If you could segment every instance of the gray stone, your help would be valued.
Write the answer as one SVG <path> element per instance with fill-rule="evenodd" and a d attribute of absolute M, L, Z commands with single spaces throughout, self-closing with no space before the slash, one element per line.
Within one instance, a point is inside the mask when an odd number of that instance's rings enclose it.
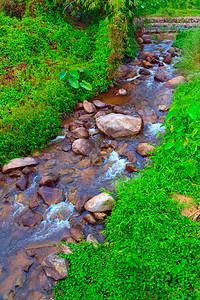
<path fill-rule="evenodd" d="M 72 149 L 75 154 L 80 154 L 85 156 L 89 156 L 92 150 L 94 149 L 95 145 L 93 141 L 86 139 L 80 138 L 82 139 L 78 139 L 74 141 L 72 145 Z"/>
<path fill-rule="evenodd" d="M 38 165 L 40 161 L 39 158 L 35 157 L 25 157 L 23 158 L 16 158 L 12 160 L 7 164 L 6 164 L 2 167 L 2 171 L 3 173 L 7 173 L 12 172 L 12 171 L 17 169 L 21 169 L 27 166 L 34 166 Z"/>
<path fill-rule="evenodd" d="M 153 152 L 155 149 L 155 147 L 151 145 L 150 145 L 147 143 L 141 143 L 139 144 L 138 144 L 136 149 L 137 153 L 143 157 L 148 156 L 149 152 Z"/>
<path fill-rule="evenodd" d="M 48 205 L 57 204 L 64 200 L 63 197 L 62 191 L 58 189 L 45 186 L 43 186 L 39 188 L 37 192 L 39 196 L 43 199 L 44 203 Z"/>
<path fill-rule="evenodd" d="M 45 258 L 42 262 L 41 264 L 47 276 L 55 280 L 59 280 L 64 279 L 67 277 L 68 273 L 68 261 L 64 258 L 59 257 L 57 254 L 51 254 Z"/>
<path fill-rule="evenodd" d="M 91 212 L 102 212 L 110 210 L 113 208 L 114 199 L 109 194 L 105 193 L 102 193 L 98 195 L 89 200 L 85 205 L 85 209 Z"/>

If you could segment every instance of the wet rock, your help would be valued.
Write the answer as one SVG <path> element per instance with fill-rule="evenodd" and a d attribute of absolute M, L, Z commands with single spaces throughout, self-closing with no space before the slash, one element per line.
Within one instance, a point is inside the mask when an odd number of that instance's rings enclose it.
<path fill-rule="evenodd" d="M 116 139 L 114 138 L 119 138 L 138 135 L 137 134 L 141 131 L 142 127 L 142 122 L 141 118 L 132 116 L 128 116 L 120 114 L 116 114 L 112 113 L 105 116 L 101 116 L 96 120 L 96 124 L 99 130 L 103 132 L 103 133 L 111 138 Z"/>
<path fill-rule="evenodd" d="M 146 68 L 152 68 L 152 64 L 148 61 L 143 60 L 145 61 L 142 62 L 142 65 Z M 144 75 L 145 75 L 145 74 L 144 73 Z"/>
<path fill-rule="evenodd" d="M 83 127 L 84 127 L 84 123 L 82 122 L 77 122 L 79 121 L 75 122 L 71 122 L 69 125 L 68 129 L 70 132 L 78 128 Z"/>
<path fill-rule="evenodd" d="M 79 120 L 83 121 L 84 122 L 88 122 L 88 121 L 92 116 L 94 114 L 83 114 L 85 115 L 81 115 L 79 118 Z"/>
<path fill-rule="evenodd" d="M 16 298 L 16 292 L 14 290 L 10 290 L 6 292 L 3 294 L 3 300 L 15 300 Z"/>
<path fill-rule="evenodd" d="M 91 183 L 95 176 L 95 169 L 92 167 L 85 169 L 80 172 L 81 173 L 81 177 L 82 181 L 89 183 Z"/>
<path fill-rule="evenodd" d="M 89 200 L 85 205 L 85 209 L 91 212 L 102 212 L 110 210 L 113 208 L 113 204 L 114 200 L 109 194 L 105 193 L 102 193 L 98 195 Z"/>
<path fill-rule="evenodd" d="M 59 180 L 59 176 L 57 175 L 48 175 L 44 176 L 41 180 L 40 179 L 39 186 L 43 186 L 54 187 L 56 186 Z"/>
<path fill-rule="evenodd" d="M 113 111 L 115 113 L 117 113 L 124 114 L 124 113 L 123 109 L 119 106 L 114 106 Z"/>
<path fill-rule="evenodd" d="M 102 165 L 102 156 L 101 158 L 100 154 L 96 153 L 94 153 L 91 158 L 92 162 L 93 167 L 94 166 L 98 166 Z"/>
<path fill-rule="evenodd" d="M 139 74 L 147 76 L 145 75 L 151 75 L 151 72 L 148 70 L 144 68 L 143 68 L 139 70 Z"/>
<path fill-rule="evenodd" d="M 72 145 L 72 149 L 75 154 L 80 154 L 85 156 L 89 156 L 92 150 L 94 149 L 95 145 L 93 141 L 87 139 L 81 138 L 82 139 L 78 139 L 74 141 Z"/>
<path fill-rule="evenodd" d="M 116 149 L 118 144 L 117 141 L 113 141 L 115 140 L 111 141 L 109 145 L 111 146 L 112 149 L 113 147 L 114 151 Z"/>
<path fill-rule="evenodd" d="M 170 47 L 167 52 L 168 52 L 172 55 L 174 55 L 175 51 L 176 53 L 176 48 L 174 47 Z"/>
<path fill-rule="evenodd" d="M 122 88 L 123 89 L 119 89 L 118 94 L 117 92 L 116 96 L 123 96 L 127 95 L 127 91 L 126 90 Z"/>
<path fill-rule="evenodd" d="M 80 110 L 83 109 L 83 103 L 81 102 L 77 103 L 76 102 L 75 108 L 76 106 L 76 110 Z"/>
<path fill-rule="evenodd" d="M 144 41 L 142 41 L 144 40 L 140 37 L 137 38 L 137 43 L 140 45 L 142 45 Z"/>
<path fill-rule="evenodd" d="M 133 164 L 131 163 L 127 163 L 125 167 L 125 169 L 129 172 L 138 172 L 138 168 Z"/>
<path fill-rule="evenodd" d="M 70 233 L 73 238 L 77 241 L 78 241 L 83 238 L 84 238 L 84 234 L 82 229 L 80 225 L 79 224 L 74 226 L 70 229 Z"/>
<path fill-rule="evenodd" d="M 121 156 L 125 156 L 125 155 L 127 151 L 127 145 L 128 147 L 127 143 L 122 143 L 118 148 L 117 152 L 118 150 L 118 155 Z"/>
<path fill-rule="evenodd" d="M 28 229 L 28 228 L 37 226 L 43 219 L 43 216 L 41 214 L 34 211 L 30 209 L 26 209 L 16 218 L 15 223 L 17 226 L 23 229 Z"/>
<path fill-rule="evenodd" d="M 163 58 L 163 62 L 167 64 L 170 64 L 172 59 L 172 55 L 169 53 L 170 54 L 166 54 Z"/>
<path fill-rule="evenodd" d="M 76 139 L 83 138 L 87 139 L 89 138 L 89 134 L 87 129 L 83 127 L 80 127 L 75 129 L 71 132 L 72 134 L 72 136 Z"/>
<path fill-rule="evenodd" d="M 93 103 L 98 109 L 101 109 L 106 107 L 107 105 L 101 101 L 99 100 L 94 100 Z"/>
<path fill-rule="evenodd" d="M 15 283 L 15 287 L 17 287 L 22 288 L 26 281 L 26 278 L 23 276 L 19 276 L 21 277 L 18 277 Z"/>
<path fill-rule="evenodd" d="M 94 104 L 89 102 L 90 101 L 85 100 L 83 103 L 83 106 L 86 113 L 91 114 L 96 112 L 96 108 Z"/>
<path fill-rule="evenodd" d="M 33 210 L 39 206 L 40 206 L 40 202 L 38 200 L 32 199 L 31 201 L 30 199 L 28 206 L 29 204 L 29 208 Z"/>
<path fill-rule="evenodd" d="M 156 74 L 154 77 L 155 80 L 161 82 L 165 82 L 167 78 L 168 77 L 164 74 Z"/>
<path fill-rule="evenodd" d="M 24 194 L 23 193 L 19 193 L 21 194 L 18 194 L 16 200 L 17 202 L 22 204 L 26 206 L 28 202 Z"/>
<path fill-rule="evenodd" d="M 59 257 L 57 254 L 50 254 L 43 260 L 41 264 L 47 276 L 55 280 L 59 280 L 64 279 L 67 277 L 68 273 L 68 261 L 64 258 Z"/>
<path fill-rule="evenodd" d="M 45 281 L 42 285 L 43 290 L 48 294 L 50 294 L 51 293 L 53 289 L 51 284 L 49 283 L 51 282 Z"/>
<path fill-rule="evenodd" d="M 93 243 L 93 246 L 98 248 L 98 246 L 99 242 L 93 234 L 89 234 L 86 239 L 86 242 L 91 243 Z"/>
<path fill-rule="evenodd" d="M 7 164 L 5 164 L 2 168 L 2 172 L 4 173 L 8 173 L 13 171 L 17 169 L 21 169 L 27 166 L 34 166 L 38 165 L 40 161 L 39 158 L 35 157 L 26 157 L 22 158 L 16 158 L 12 160 Z"/>
<path fill-rule="evenodd" d="M 22 171 L 23 174 L 27 175 L 31 175 L 36 173 L 37 169 L 33 167 L 25 167 Z"/>
<path fill-rule="evenodd" d="M 64 152 L 67 152 L 71 150 L 72 148 L 71 144 L 64 143 L 61 148 Z"/>
<path fill-rule="evenodd" d="M 89 158 L 84 158 L 86 159 L 82 159 L 81 162 L 80 160 L 77 166 L 79 169 L 87 168 L 91 163 L 91 159 Z"/>
<path fill-rule="evenodd" d="M 61 244 L 60 247 L 60 252 L 66 255 L 71 254 L 73 253 L 70 247 L 64 244 Z"/>
<path fill-rule="evenodd" d="M 91 128 L 93 129 L 89 129 L 89 135 L 92 136 L 99 134 L 99 130 L 95 128 Z"/>
<path fill-rule="evenodd" d="M 16 183 L 16 187 L 20 189 L 22 191 L 23 191 L 27 188 L 28 182 L 28 177 L 29 176 L 22 174 L 20 178 Z"/>
<path fill-rule="evenodd" d="M 69 193 L 67 198 L 68 202 L 72 203 L 74 206 L 77 199 L 78 199 L 77 190 L 78 189 L 75 189 L 73 190 Z"/>
<path fill-rule="evenodd" d="M 164 65 L 164 63 L 160 61 L 158 65 L 159 67 L 163 67 Z"/>
<path fill-rule="evenodd" d="M 56 253 L 59 251 L 59 248 L 55 246 L 50 246 L 50 245 L 48 246 L 42 246 L 27 248 L 25 250 L 28 256 L 31 257 L 35 257 L 40 264 L 45 258 L 46 257 L 51 254 Z"/>
<path fill-rule="evenodd" d="M 14 171 L 10 173 L 9 172 L 9 177 L 13 178 L 18 177 L 19 177 L 23 174 L 22 173 L 20 170 L 16 170 Z"/>
<path fill-rule="evenodd" d="M 144 123 L 149 124 L 153 124 L 157 120 L 157 116 L 154 110 L 149 107 L 142 106 L 142 107 L 137 108 L 136 111 L 141 118 L 143 119 Z"/>
<path fill-rule="evenodd" d="M 106 115 L 105 111 L 100 111 L 96 113 L 94 117 L 96 119 L 101 116 L 104 115 Z"/>
<path fill-rule="evenodd" d="M 35 262 L 29 262 L 31 263 L 27 263 L 23 268 L 23 271 L 26 273 L 28 273 L 31 267 L 34 263 Z"/>
<path fill-rule="evenodd" d="M 135 155 L 132 151 L 129 151 L 126 155 L 126 156 L 129 161 L 129 162 L 134 163 L 138 160 L 137 159 Z"/>
<path fill-rule="evenodd" d="M 185 80 L 186 79 L 182 76 L 178 76 L 174 78 L 167 81 L 166 84 L 168 85 L 175 86 L 179 84 L 184 82 Z"/>
<path fill-rule="evenodd" d="M 64 200 L 63 197 L 62 191 L 58 189 L 45 186 L 43 186 L 39 188 L 37 192 L 39 196 L 43 199 L 44 203 L 48 205 L 57 204 Z"/>
<path fill-rule="evenodd" d="M 128 79 L 133 78 L 137 75 L 137 69 L 136 68 L 132 68 L 132 70 L 128 75 L 126 78 Z"/>
<path fill-rule="evenodd" d="M 138 144 L 136 149 L 137 153 L 143 157 L 148 156 L 149 153 L 154 151 L 155 149 L 155 147 L 151 145 L 150 145 L 147 143 L 141 143 L 139 144 Z"/>
<path fill-rule="evenodd" d="M 111 145 L 107 142 L 105 141 L 104 140 L 101 144 L 100 148 L 103 149 L 108 149 L 110 146 Z"/>
<path fill-rule="evenodd" d="M 164 111 L 165 112 L 169 110 L 169 107 L 166 105 L 159 105 L 158 108 L 159 111 Z"/>
<path fill-rule="evenodd" d="M 135 82 L 137 86 L 138 85 L 142 82 L 140 81 L 144 81 L 148 79 L 147 78 L 146 76 L 141 76 L 137 77 L 137 78 L 134 83 L 135 85 Z M 140 82 L 139 84 L 137 83 Z"/>
<path fill-rule="evenodd" d="M 138 60 L 137 60 L 130 62 L 130 65 L 135 66 L 140 66 L 141 64 L 142 63 Z"/>
<path fill-rule="evenodd" d="M 74 238 L 69 235 L 64 235 L 62 239 L 63 242 L 68 243 L 77 243 L 77 242 Z"/>
<path fill-rule="evenodd" d="M 93 213 L 96 219 L 99 220 L 105 219 L 107 216 L 107 214 L 102 212 L 95 212 Z"/>
<path fill-rule="evenodd" d="M 94 217 L 91 213 L 87 213 L 84 217 L 84 220 L 88 223 L 94 225 L 97 223 L 96 219 Z"/>
<path fill-rule="evenodd" d="M 120 66 L 117 71 L 119 75 L 119 76 L 124 77 L 122 78 L 129 76 L 127 75 L 131 73 L 131 69 L 126 65 L 124 64 Z"/>

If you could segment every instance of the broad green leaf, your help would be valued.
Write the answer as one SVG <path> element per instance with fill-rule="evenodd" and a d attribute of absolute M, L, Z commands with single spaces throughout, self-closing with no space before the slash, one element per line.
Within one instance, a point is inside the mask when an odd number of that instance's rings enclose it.
<path fill-rule="evenodd" d="M 187 109 L 187 113 L 192 119 L 196 120 L 197 116 L 197 112 L 195 107 L 191 107 Z"/>
<path fill-rule="evenodd" d="M 169 111 L 165 119 L 165 121 L 167 121 L 173 116 L 177 115 L 178 112 L 177 109 L 173 109 Z"/>
<path fill-rule="evenodd" d="M 175 149 L 178 154 L 182 149 L 184 144 L 184 140 L 180 140 L 182 141 L 178 141 L 175 146 Z"/>
<path fill-rule="evenodd" d="M 63 70 L 60 74 L 59 76 L 60 80 L 64 78 L 66 76 L 67 72 L 66 70 Z"/>
<path fill-rule="evenodd" d="M 80 84 L 80 86 L 87 90 L 92 90 L 92 88 L 91 84 L 83 80 Z"/>
<path fill-rule="evenodd" d="M 91 74 L 93 73 L 88 70 L 84 68 L 83 67 L 83 72 L 93 75 Z"/>
<path fill-rule="evenodd" d="M 78 89 L 80 85 L 79 84 L 78 80 L 77 80 L 74 78 L 69 78 L 69 82 L 72 87 L 76 89 Z"/>
<path fill-rule="evenodd" d="M 69 73 L 73 78 L 78 79 L 80 78 L 78 71 L 74 70 L 72 71 L 69 72 Z"/>
<path fill-rule="evenodd" d="M 197 150 L 198 145 L 195 143 L 194 143 L 191 148 L 191 154 L 193 155 Z"/>
<path fill-rule="evenodd" d="M 175 144 L 175 142 L 173 141 L 171 141 L 167 143 L 164 148 L 166 150 L 171 149 Z"/>
<path fill-rule="evenodd" d="M 160 130 L 156 135 L 156 140 L 161 134 Z"/>

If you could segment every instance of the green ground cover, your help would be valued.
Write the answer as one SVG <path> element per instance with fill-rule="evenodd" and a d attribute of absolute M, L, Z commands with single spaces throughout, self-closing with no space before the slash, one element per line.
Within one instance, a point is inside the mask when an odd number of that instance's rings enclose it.
<path fill-rule="evenodd" d="M 115 207 L 107 221 L 105 231 L 106 243 L 95 248 L 83 241 L 78 245 L 70 245 L 74 253 L 67 256 L 69 263 L 69 274 L 67 278 L 57 283 L 54 292 L 55 298 L 60 300 L 67 299 L 92 299 L 97 300 L 110 299 L 114 300 L 151 299 L 171 300 L 184 299 L 200 300 L 200 254 L 199 223 L 181 215 L 182 205 L 171 196 L 177 193 L 192 196 L 197 205 L 199 204 L 200 166 L 200 92 L 199 88 L 200 82 L 200 76 L 195 76 L 191 81 L 183 84 L 175 91 L 172 106 L 166 118 L 166 132 L 161 143 L 157 148 L 151 164 L 147 166 L 139 175 L 139 177 L 128 180 L 119 180 L 117 187 L 117 191 L 115 195 Z M 184 44 L 179 35 L 177 40 L 184 53 Z M 191 56 L 195 53 L 191 48 Z"/>
<path fill-rule="evenodd" d="M 191 9 L 182 8 L 184 9 L 172 8 L 162 8 L 150 15 L 150 17 L 195 17 L 200 15 L 200 9 L 190 8 Z"/>

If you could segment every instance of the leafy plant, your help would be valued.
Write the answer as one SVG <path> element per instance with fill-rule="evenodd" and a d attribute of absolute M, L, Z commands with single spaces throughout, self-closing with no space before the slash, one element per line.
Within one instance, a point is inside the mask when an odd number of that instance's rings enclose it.
<path fill-rule="evenodd" d="M 70 84 L 73 88 L 78 89 L 80 87 L 81 87 L 87 90 L 91 91 L 92 89 L 92 85 L 84 80 L 83 79 L 80 83 L 80 73 L 85 73 L 83 72 L 90 73 L 89 71 L 83 68 L 79 68 L 71 71 L 69 71 L 69 75 L 68 80 Z M 65 70 L 63 70 L 60 74 L 59 79 L 60 77 L 60 80 L 64 79 L 68 72 Z"/>

